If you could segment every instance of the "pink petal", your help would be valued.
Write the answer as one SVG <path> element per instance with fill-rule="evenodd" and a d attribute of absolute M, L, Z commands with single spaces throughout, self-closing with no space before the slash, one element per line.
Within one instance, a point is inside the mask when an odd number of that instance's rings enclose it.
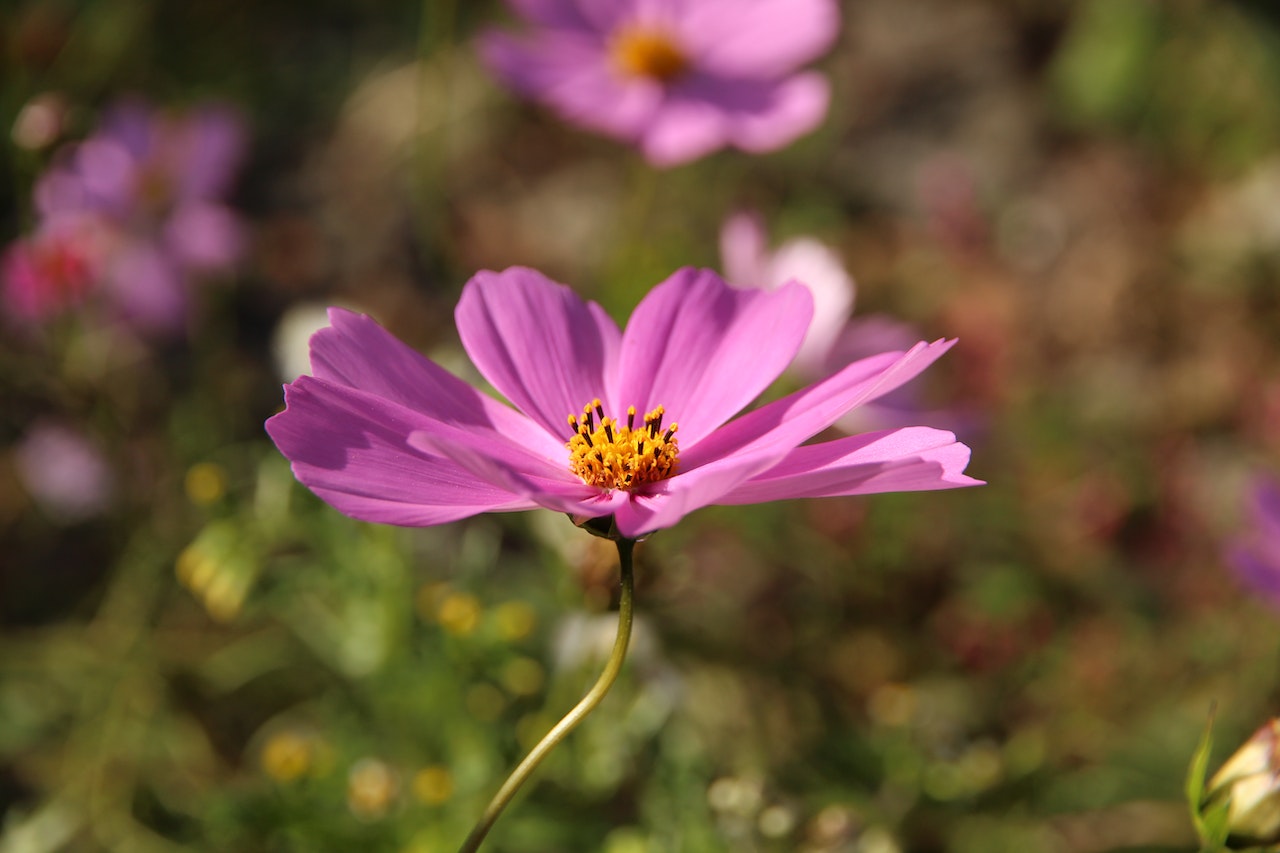
<path fill-rule="evenodd" d="M 811 318 L 812 300 L 806 288 L 793 284 L 772 292 L 731 288 L 710 270 L 680 269 L 646 296 L 634 312 L 623 335 L 618 384 L 611 397 L 615 413 L 633 404 L 641 414 L 659 405 L 665 406 L 667 423 L 678 422 L 682 448 L 694 445 L 758 396 L 787 366 L 800 344 Z"/>
<path fill-rule="evenodd" d="M 720 230 L 720 245 L 721 261 L 726 280 L 734 286 L 771 288 L 781 284 L 782 280 L 773 281 L 768 277 L 766 246 L 766 233 L 763 220 L 759 214 L 747 212 L 738 212 L 726 219 Z M 818 309 L 815 303 L 815 316 Z"/>
<path fill-rule="evenodd" d="M 949 349 L 956 342 L 939 340 L 931 344 L 920 343 L 905 353 L 886 353 L 855 362 L 830 378 L 752 411 L 721 428 L 701 442 L 682 447 L 680 460 L 683 470 L 687 471 L 732 455 L 763 456 L 779 460 L 797 446 L 829 426 L 854 407 L 882 396 L 915 377 Z"/>
<path fill-rule="evenodd" d="M 697 159 L 723 147 L 728 143 L 730 131 L 725 109 L 714 101 L 701 97 L 685 97 L 670 94 L 652 114 L 638 141 L 645 158 L 655 167 L 666 168 L 683 164 Z"/>
<path fill-rule="evenodd" d="M 826 117 L 830 99 L 830 85 L 824 77 L 815 73 L 798 74 L 778 84 L 770 93 L 769 102 L 760 108 L 735 112 L 730 138 L 735 146 L 751 153 L 764 153 L 782 148 L 818 127 Z"/>
<path fill-rule="evenodd" d="M 500 273 L 482 271 L 467 283 L 456 310 L 457 325 L 463 345 L 475 365 L 495 388 L 552 434 L 567 438 L 571 434 L 566 419 L 597 397 L 606 398 L 606 378 L 612 371 L 621 336 L 616 325 L 596 303 L 584 303 L 567 287 L 554 283 L 533 269 L 514 267 Z"/>
<path fill-rule="evenodd" d="M 413 432 L 435 427 L 431 419 L 387 399 L 310 377 L 302 377 L 286 387 L 286 410 L 268 420 L 265 428 L 282 453 L 290 459 L 294 476 L 329 504 L 345 514 L 367 521 L 414 526 L 439 524 L 483 512 L 528 509 L 534 504 L 483 481 L 452 460 L 417 449 L 407 441 Z"/>
<path fill-rule="evenodd" d="M 955 440 L 954 433 L 925 427 L 909 427 L 901 429 L 870 433 L 797 448 L 776 464 L 717 500 L 723 504 L 743 504 L 785 499 L 955 488 L 982 483 L 961 473 L 969 462 L 970 449 Z"/>
<path fill-rule="evenodd" d="M 663 99 L 662 87 L 650 81 L 624 78 L 613 70 L 600 37 L 565 31 L 542 32 L 536 39 L 520 39 L 501 32 L 491 31 L 482 35 L 478 44 L 480 55 L 487 65 L 512 88 L 524 95 L 544 101 L 566 120 L 633 143 L 652 122 Z"/>
<path fill-rule="evenodd" d="M 409 440 L 412 446 L 447 457 L 479 479 L 540 507 L 575 515 L 594 517 L 612 514 L 616 506 L 626 500 L 626 493 L 621 491 L 606 492 L 585 484 L 567 471 L 523 470 L 511 464 L 511 458 L 498 446 L 470 440 L 467 434 L 440 428 L 438 424 L 430 430 L 414 433 Z"/>
<path fill-rule="evenodd" d="M 652 531 L 673 526 L 687 514 L 711 504 L 749 478 L 773 463 L 774 459 L 742 455 L 723 458 L 655 484 L 646 491 L 633 493 L 631 500 L 615 509 L 615 521 L 621 534 L 634 539 Z"/>
<path fill-rule="evenodd" d="M 566 28 L 585 28 L 589 23 L 583 16 L 574 0 L 508 0 L 507 4 L 516 14 L 527 22 L 538 26 Z"/>
<path fill-rule="evenodd" d="M 724 76 L 766 78 L 784 75 L 821 56 L 830 49 L 839 33 L 840 17 L 836 0 L 701 0 L 685 4 L 678 23 L 681 35 L 696 56 L 699 65 Z"/>
<path fill-rule="evenodd" d="M 405 345 L 369 317 L 338 308 L 330 308 L 329 313 L 331 327 L 320 330 L 310 340 L 312 371 L 317 378 L 365 391 L 428 415 L 434 420 L 484 432 L 497 431 L 552 461 L 567 463 L 568 456 L 563 439 L 553 436 L 523 415 L 482 393 Z"/>

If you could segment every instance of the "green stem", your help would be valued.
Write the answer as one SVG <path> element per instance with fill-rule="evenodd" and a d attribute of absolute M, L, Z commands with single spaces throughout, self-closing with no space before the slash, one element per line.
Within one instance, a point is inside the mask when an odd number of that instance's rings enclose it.
<path fill-rule="evenodd" d="M 620 538 L 617 543 L 620 558 L 621 584 L 618 630 L 613 648 L 604 670 L 590 690 L 575 707 L 558 722 L 529 753 L 510 775 L 493 798 L 458 853 L 475 853 L 502 812 L 519 789 L 550 751 L 564 739 L 586 716 L 600 704 L 619 674 L 626 656 L 632 626 L 633 604 L 633 578 L 632 555 L 635 541 Z"/>

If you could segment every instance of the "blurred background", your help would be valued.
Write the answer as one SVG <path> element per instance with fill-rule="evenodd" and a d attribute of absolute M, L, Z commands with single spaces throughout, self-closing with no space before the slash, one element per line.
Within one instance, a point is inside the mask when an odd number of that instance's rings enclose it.
<path fill-rule="evenodd" d="M 512 19 L 499 2 L 11 0 L 0 9 L 0 123 L 7 166 L 0 174 L 8 299 L 0 352 L 0 852 L 76 851 L 452 851 L 508 770 L 595 678 L 615 627 L 616 553 L 551 512 L 492 515 L 425 530 L 351 522 L 298 486 L 261 426 L 283 404 L 279 386 L 306 368 L 305 341 L 331 303 L 366 311 L 416 348 L 470 379 L 451 314 L 462 285 L 477 270 L 529 264 L 601 303 L 621 321 L 648 289 L 683 264 L 722 268 L 719 230 L 734 211 L 757 211 L 772 246 L 809 236 L 831 248 L 858 284 L 855 314 L 961 342 L 913 387 L 900 418 L 955 430 L 972 447 L 981 489 L 707 509 L 640 546 L 636 645 L 614 694 L 550 759 L 492 833 L 496 851 L 977 853 L 1195 850 L 1181 791 L 1188 762 L 1216 704 L 1217 763 L 1278 708 L 1277 585 L 1239 577 L 1226 550 L 1250 529 L 1251 484 L 1280 468 L 1280 6 L 1257 1 L 860 0 L 845 3 L 838 45 L 818 64 L 833 84 L 831 113 L 815 133 L 764 157 L 729 151 L 658 172 L 625 146 L 570 126 L 504 90 L 476 59 L 476 34 Z M 155 181 L 125 198 L 101 189 L 118 227 L 105 236 L 66 193 L 91 184 L 104 137 Z M 98 296 L 83 295 L 103 245 L 127 246 L 130 263 Z"/>

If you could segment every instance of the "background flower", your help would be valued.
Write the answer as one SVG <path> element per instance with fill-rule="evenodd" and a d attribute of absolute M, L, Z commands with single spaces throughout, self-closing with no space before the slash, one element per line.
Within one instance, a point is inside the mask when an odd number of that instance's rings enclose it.
<path fill-rule="evenodd" d="M 1280 483 L 1270 476 L 1258 476 L 1251 485 L 1248 498 L 1249 528 L 1229 544 L 1226 554 L 1227 561 L 1244 584 L 1274 607 L 1280 608 Z"/>
<path fill-rule="evenodd" d="M 491 31 L 480 42 L 481 56 L 504 81 L 521 93 L 547 103 L 565 119 L 636 145 L 653 165 L 670 166 L 689 161 L 728 145 L 756 153 L 778 149 L 817 126 L 826 114 L 830 90 L 822 75 L 796 70 L 827 52 L 837 37 L 840 13 L 834 0 L 687 0 L 665 3 L 625 0 L 609 4 L 556 0 L 512 0 L 511 7 L 532 29 L 522 37 Z"/>
<path fill-rule="evenodd" d="M 223 201 L 240 162 L 244 141 L 243 123 L 231 108 L 207 103 L 180 115 L 166 115 L 137 100 L 126 100 L 107 109 L 97 130 L 84 140 L 63 150 L 35 185 L 34 198 L 39 219 L 35 236 L 15 247 L 19 255 L 38 256 L 37 249 L 56 237 L 63 256 L 90 254 L 82 245 L 90 226 L 95 236 L 92 263 L 81 261 L 77 268 L 77 293 L 94 290 L 110 311 L 143 331 L 172 332 L 181 329 L 187 318 L 190 284 L 194 278 L 230 271 L 244 250 L 244 235 L 238 218 Z M 7 292 L 55 292 L 59 278 L 47 273 L 36 280 L 19 265 L 6 270 Z M 35 319 L 49 310 L 23 315 Z M 9 303 L 17 309 L 22 303 L 14 297 Z"/>

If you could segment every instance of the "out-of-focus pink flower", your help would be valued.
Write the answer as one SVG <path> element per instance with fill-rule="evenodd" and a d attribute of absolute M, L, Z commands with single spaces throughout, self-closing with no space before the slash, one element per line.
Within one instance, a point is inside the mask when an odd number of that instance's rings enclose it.
<path fill-rule="evenodd" d="M 822 371 L 832 347 L 843 331 L 855 301 L 855 283 L 834 251 L 814 238 L 803 237 L 787 240 L 771 253 L 768 249 L 766 229 L 762 218 L 757 214 L 744 212 L 733 215 L 722 226 L 720 240 L 722 262 L 727 281 L 734 285 L 772 290 L 793 279 L 804 283 L 810 290 L 814 303 L 813 320 L 793 364 L 794 368 L 812 377 Z M 901 348 L 894 346 L 874 351 L 880 352 Z M 914 336 L 907 346 L 920 338 Z"/>
<path fill-rule="evenodd" d="M 230 108 L 205 104 L 181 115 L 167 116 L 133 99 L 108 108 L 96 133 L 60 153 L 55 163 L 37 182 L 34 194 L 41 225 L 72 219 L 96 221 L 103 232 L 110 233 L 109 249 L 89 271 L 105 308 L 145 331 L 175 331 L 185 324 L 192 278 L 229 271 L 243 254 L 244 234 L 238 218 L 222 200 L 237 169 L 244 145 L 244 130 L 238 115 Z"/>
<path fill-rule="evenodd" d="M 819 125 L 828 110 L 829 86 L 823 75 L 797 70 L 827 52 L 839 32 L 839 12 L 836 0 L 508 0 L 512 10 L 532 27 L 523 38 L 495 31 L 484 35 L 479 46 L 484 60 L 510 86 L 525 95 L 546 102 L 565 119 L 638 146 L 652 165 L 669 166 L 690 161 L 728 145 L 756 153 L 779 149 Z"/>
<path fill-rule="evenodd" d="M 807 380 L 826 377 L 852 362 L 887 351 L 905 350 L 922 337 L 912 325 L 881 315 L 850 319 L 856 296 L 856 285 L 836 253 L 829 247 L 810 237 L 792 238 L 769 252 L 764 221 L 755 213 L 737 213 L 725 221 L 720 234 L 721 257 L 727 279 L 732 285 L 773 290 L 792 280 L 805 283 L 814 297 L 814 317 L 791 369 Z M 837 424 L 846 432 L 902 426 L 932 419 L 951 420 L 949 413 L 926 413 L 911 385 L 902 387 L 850 413 Z"/>
<path fill-rule="evenodd" d="M 1258 476 L 1251 486 L 1249 498 L 1249 528 L 1229 544 L 1226 553 L 1226 560 L 1244 584 L 1274 607 L 1280 608 L 1280 483 L 1270 476 Z"/>
<path fill-rule="evenodd" d="M 0 287 L 6 312 L 20 321 L 42 322 L 82 303 L 102 275 L 111 237 L 99 217 L 67 215 L 47 220 L 32 234 L 16 241 L 8 247 L 0 264 Z"/>
<path fill-rule="evenodd" d="M 731 288 L 711 271 L 682 268 L 646 296 L 622 331 L 601 308 L 528 268 L 512 268 L 500 273 L 480 272 L 465 286 L 456 314 L 461 341 L 480 373 L 517 408 L 505 407 L 406 347 L 367 317 L 333 309 L 331 324 L 310 341 L 313 374 L 286 385 L 286 410 L 268 421 L 266 428 L 301 482 L 341 512 L 363 520 L 415 526 L 434 525 L 484 512 L 550 508 L 583 520 L 611 518 L 619 534 L 630 539 L 672 525 L 697 508 L 797 498 L 952 488 L 979 483 L 963 473 L 970 451 L 949 432 L 919 426 L 874 432 L 811 445 L 803 444 L 853 409 L 909 381 L 951 347 L 953 342 L 918 343 L 907 351 L 885 352 L 849 365 L 826 380 L 735 418 L 793 359 L 811 322 L 813 297 L 795 281 L 771 291 Z"/>
<path fill-rule="evenodd" d="M 62 424 L 42 421 L 33 425 L 14 451 L 15 467 L 23 485 L 38 505 L 56 519 L 68 523 L 84 520 L 102 512 L 110 501 L 113 490 L 113 478 L 106 462 L 99 450 L 79 432 Z"/>

